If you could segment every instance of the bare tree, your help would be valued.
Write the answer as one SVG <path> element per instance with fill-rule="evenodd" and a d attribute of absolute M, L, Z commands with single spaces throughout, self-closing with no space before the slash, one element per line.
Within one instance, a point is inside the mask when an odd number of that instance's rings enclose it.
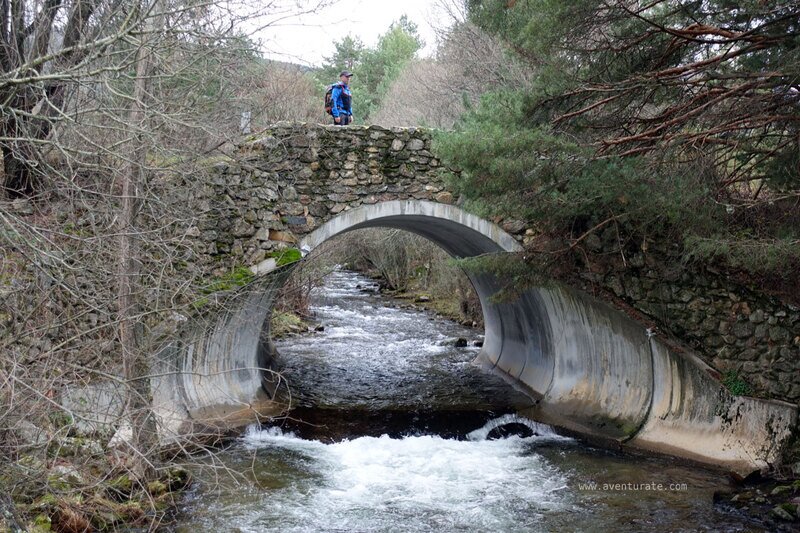
<path fill-rule="evenodd" d="M 233 21 L 264 14 L 264 25 L 295 12 L 317 8 L 327 2 L 282 0 L 261 4 L 94 0 L 45 2 L 5 2 L 0 17 L 4 15 L 0 112 L 0 145 L 4 153 L 4 194 L 0 195 L 0 481 L 2 490 L 31 505 L 41 494 L 55 491 L 60 503 L 50 509 L 55 520 L 77 520 L 94 512 L 88 504 L 68 503 L 66 494 L 51 485 L 54 467 L 77 469 L 81 479 L 72 490 L 104 495 L 106 483 L 123 474 L 135 482 L 123 497 L 151 498 L 146 479 L 164 472 L 155 462 L 155 422 L 150 414 L 149 365 L 155 334 L 162 326 L 191 315 L 226 265 L 197 262 L 199 244 L 188 237 L 202 213 L 193 212 L 184 200 L 221 154 L 216 148 L 237 139 L 238 114 L 230 111 L 251 106 L 260 121 L 310 117 L 310 90 L 303 73 L 265 62 Z M 95 417 L 77 412 L 65 402 L 72 389 L 104 380 L 116 396 L 128 397 L 126 413 Z M 85 441 L 106 444 L 110 436 L 94 427 L 119 428 L 132 421 L 133 437 L 121 453 L 80 448 Z M 74 434 L 89 431 L 90 440 L 71 440 Z M 253 73 L 274 68 L 276 73 L 265 77 Z M 285 105 L 284 99 L 301 103 L 294 107 Z"/>
<path fill-rule="evenodd" d="M 136 296 L 140 282 L 138 260 L 139 251 L 136 221 L 139 209 L 140 190 L 145 182 L 145 168 L 146 146 L 143 132 L 146 128 L 145 119 L 145 104 L 151 72 L 151 55 L 153 51 L 150 43 L 163 24 L 164 11 L 162 0 L 154 0 L 152 6 L 155 16 L 149 19 L 138 44 L 135 63 L 135 75 L 128 122 L 133 131 L 129 144 L 130 159 L 124 162 L 124 169 L 120 176 L 121 210 L 118 222 L 120 239 L 118 289 L 119 336 L 125 378 L 129 385 L 126 409 L 131 417 L 133 433 L 133 444 L 138 450 L 149 451 L 157 445 L 156 425 L 151 407 L 152 399 L 149 380 L 150 369 L 143 339 L 137 320 L 140 311 Z M 149 477 L 151 469 L 146 467 L 146 463 L 140 462 L 143 477 Z M 152 5 L 144 4 L 148 11 Z"/>
<path fill-rule="evenodd" d="M 421 126 L 450 129 L 465 111 L 476 104 L 482 94 L 499 87 L 518 88 L 529 86 L 535 75 L 528 64 L 523 64 L 511 55 L 506 44 L 472 24 L 464 20 L 463 6 L 457 2 L 445 2 L 444 11 L 450 18 L 450 23 L 440 33 L 439 44 L 435 58 L 411 61 L 390 88 L 374 118 L 376 123 L 409 127 Z"/>

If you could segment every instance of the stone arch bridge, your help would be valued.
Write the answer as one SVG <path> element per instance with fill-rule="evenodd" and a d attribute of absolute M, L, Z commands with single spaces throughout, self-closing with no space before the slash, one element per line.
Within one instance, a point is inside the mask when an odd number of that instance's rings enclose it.
<path fill-rule="evenodd" d="M 364 227 L 392 227 L 419 233 L 457 257 L 518 251 L 525 236 L 525 226 L 517 221 L 486 221 L 458 207 L 448 185 L 449 173 L 432 151 L 430 133 L 422 130 L 279 124 L 243 145 L 234 162 L 219 163 L 204 181 L 190 185 L 189 200 L 198 212 L 198 223 L 188 230 L 202 261 L 247 265 L 257 276 L 257 281 L 234 296 L 224 310 L 188 327 L 160 351 L 154 384 L 156 404 L 166 426 L 177 433 L 202 424 L 270 410 L 271 376 L 262 370 L 275 362 L 269 336 L 269 317 L 273 296 L 287 274 L 285 268 L 277 268 L 275 252 L 290 247 L 302 248 L 304 254 L 335 235 Z M 746 473 L 778 461 L 781 446 L 797 419 L 794 405 L 730 395 L 714 376 L 719 375 L 689 350 L 677 351 L 650 334 L 646 327 L 580 290 L 563 286 L 531 289 L 514 302 L 496 303 L 488 299 L 500 285 L 489 274 L 470 274 L 481 301 L 487 330 L 479 361 L 537 400 L 529 416 L 594 438 L 636 448 L 680 456 Z"/>

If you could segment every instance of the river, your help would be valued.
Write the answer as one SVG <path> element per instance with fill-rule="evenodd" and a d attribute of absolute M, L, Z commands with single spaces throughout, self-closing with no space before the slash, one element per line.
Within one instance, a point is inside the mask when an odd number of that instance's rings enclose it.
<path fill-rule="evenodd" d="M 324 330 L 281 340 L 277 347 L 286 365 L 283 371 L 291 386 L 294 409 L 287 418 L 269 427 L 251 427 L 232 445 L 216 454 L 193 459 L 196 482 L 178 516 L 176 531 L 306 532 L 435 531 L 767 531 L 752 520 L 713 503 L 713 493 L 732 488 L 724 474 L 666 459 L 627 454 L 594 448 L 534 422 L 517 419 L 512 412 L 529 404 L 528 398 L 471 363 L 478 352 L 479 333 L 378 293 L 374 284 L 359 274 L 338 269 L 313 293 L 312 310 Z M 457 338 L 467 339 L 467 347 L 455 347 Z"/>

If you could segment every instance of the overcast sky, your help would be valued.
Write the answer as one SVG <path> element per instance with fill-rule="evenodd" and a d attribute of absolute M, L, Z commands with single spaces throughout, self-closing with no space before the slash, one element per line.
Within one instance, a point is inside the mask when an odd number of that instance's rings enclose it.
<path fill-rule="evenodd" d="M 334 50 L 333 43 L 349 34 L 360 38 L 365 45 L 375 45 L 380 34 L 385 33 L 392 22 L 397 20 L 404 14 L 418 26 L 419 32 L 426 45 L 421 55 L 430 55 L 435 49 L 436 41 L 435 28 L 447 25 L 448 18 L 435 0 L 339 0 L 336 4 L 318 13 L 270 27 L 255 34 L 255 38 L 261 41 L 263 51 L 267 57 L 318 67 Z"/>

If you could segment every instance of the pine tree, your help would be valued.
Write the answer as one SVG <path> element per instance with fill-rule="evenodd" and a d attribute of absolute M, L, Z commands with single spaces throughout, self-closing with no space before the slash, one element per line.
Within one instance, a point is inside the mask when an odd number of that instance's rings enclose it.
<path fill-rule="evenodd" d="M 469 20 L 502 37 L 513 54 L 525 61 L 536 75 L 532 84 L 521 91 L 499 87 L 484 97 L 478 109 L 464 117 L 457 133 L 442 137 L 441 147 L 451 162 L 465 168 L 461 192 L 488 211 L 501 211 L 539 221 L 542 227 L 573 242 L 590 230 L 621 219 L 639 236 L 665 227 L 683 241 L 685 256 L 720 257 L 736 268 L 782 273 L 800 264 L 800 12 L 800 1 L 775 2 L 714 0 L 692 1 L 657 0 L 652 2 L 563 0 L 468 0 Z"/>

